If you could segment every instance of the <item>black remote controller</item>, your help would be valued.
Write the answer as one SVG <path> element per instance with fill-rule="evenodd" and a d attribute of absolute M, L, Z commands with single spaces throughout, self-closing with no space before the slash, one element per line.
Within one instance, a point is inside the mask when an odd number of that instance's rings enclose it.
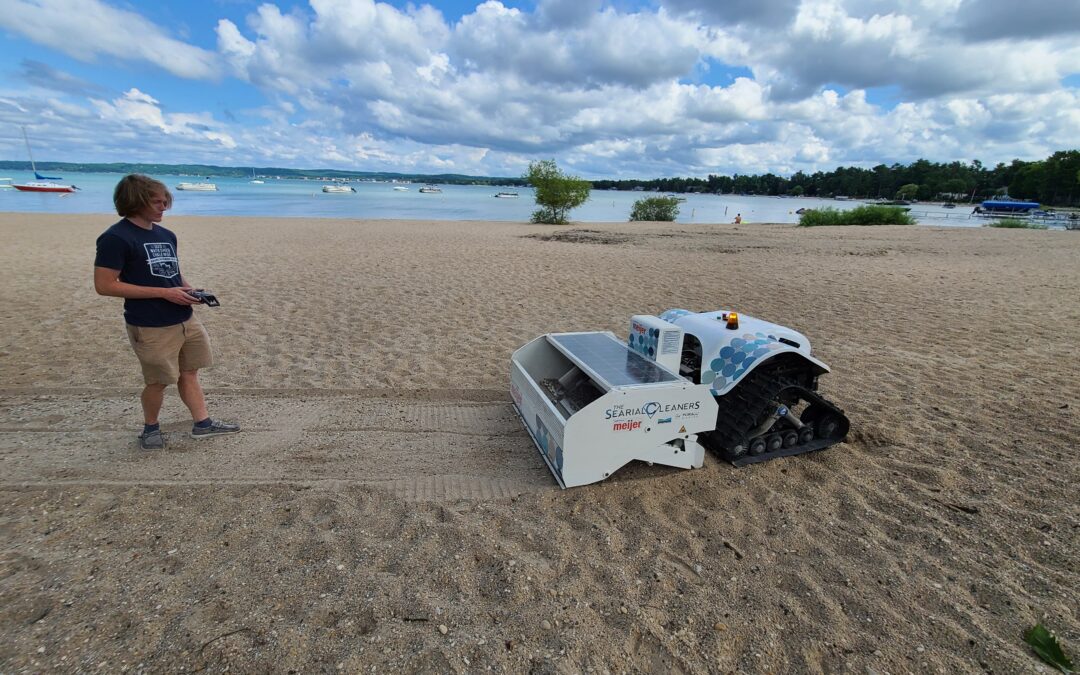
<path fill-rule="evenodd" d="M 205 304 L 210 307 L 216 307 L 220 306 L 220 303 L 214 295 L 202 289 L 192 289 L 188 294 L 197 299 L 200 303 Z"/>

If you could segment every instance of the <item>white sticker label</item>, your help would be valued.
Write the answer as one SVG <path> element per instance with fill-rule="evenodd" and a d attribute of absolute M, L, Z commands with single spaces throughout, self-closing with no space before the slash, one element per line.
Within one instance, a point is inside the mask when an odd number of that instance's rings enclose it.
<path fill-rule="evenodd" d="M 662 332 L 662 342 L 660 352 L 662 354 L 672 354 L 677 353 L 680 347 L 680 331 L 671 330 Z"/>

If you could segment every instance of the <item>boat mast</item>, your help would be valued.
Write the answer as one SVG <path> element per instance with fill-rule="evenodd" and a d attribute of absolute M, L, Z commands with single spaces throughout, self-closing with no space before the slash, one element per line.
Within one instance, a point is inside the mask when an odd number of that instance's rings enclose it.
<path fill-rule="evenodd" d="M 33 171 L 37 176 L 36 167 L 33 159 L 31 150 L 26 131 L 25 126 L 21 127 L 23 133 L 24 139 L 30 159 Z"/>

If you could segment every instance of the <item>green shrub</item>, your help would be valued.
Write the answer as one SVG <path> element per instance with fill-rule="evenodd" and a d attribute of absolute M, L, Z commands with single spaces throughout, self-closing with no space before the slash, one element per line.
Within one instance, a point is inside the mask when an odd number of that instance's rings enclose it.
<path fill-rule="evenodd" d="M 806 210 L 800 217 L 799 225 L 804 227 L 835 225 L 907 225 L 914 224 L 915 220 L 901 207 L 892 206 L 864 205 L 850 210 L 840 211 L 830 207 Z"/>
<path fill-rule="evenodd" d="M 841 213 L 834 208 L 828 207 L 818 209 L 806 209 L 800 216 L 799 225 L 809 227 L 814 226 L 837 225 L 841 225 Z"/>
<path fill-rule="evenodd" d="M 674 197 L 651 197 L 637 200 L 634 204 L 630 216 L 630 221 L 674 221 L 679 213 L 678 199 Z"/>
<path fill-rule="evenodd" d="M 986 227 L 1017 229 L 1047 229 L 1046 224 L 1014 218 L 1005 218 L 1000 220 L 995 221 L 985 224 Z"/>
<path fill-rule="evenodd" d="M 532 222 L 550 224 L 566 224 L 569 211 L 585 203 L 590 195 L 591 183 L 576 176 L 568 176 L 559 169 L 554 159 L 530 162 L 527 173 L 522 177 L 534 187 L 535 201 L 540 208 L 532 213 Z"/>

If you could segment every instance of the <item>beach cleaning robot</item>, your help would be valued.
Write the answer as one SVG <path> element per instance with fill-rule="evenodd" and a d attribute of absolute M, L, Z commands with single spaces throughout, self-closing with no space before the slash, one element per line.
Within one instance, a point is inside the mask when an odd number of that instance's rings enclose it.
<path fill-rule="evenodd" d="M 830 369 L 811 355 L 810 340 L 797 331 L 731 311 L 696 313 L 674 308 L 656 316 L 632 316 L 628 342 L 623 342 L 610 332 L 553 333 L 540 336 L 514 352 L 511 359 L 511 394 L 516 410 L 558 483 L 565 488 L 603 480 L 633 459 L 683 468 L 701 467 L 706 447 L 737 466 L 823 449 L 844 440 L 850 425 L 843 411 L 817 393 L 818 377 Z"/>

